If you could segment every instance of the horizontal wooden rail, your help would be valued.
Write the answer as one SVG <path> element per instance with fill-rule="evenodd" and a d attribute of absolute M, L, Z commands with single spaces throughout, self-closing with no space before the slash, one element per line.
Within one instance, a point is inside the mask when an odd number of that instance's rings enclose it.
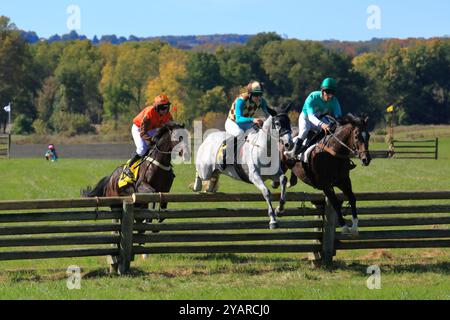
<path fill-rule="evenodd" d="M 0 211 L 13 210 L 57 209 L 64 208 L 96 208 L 116 206 L 121 206 L 124 201 L 133 201 L 139 204 L 157 202 L 216 202 L 249 202 L 264 201 L 263 195 L 256 193 L 222 193 L 208 194 L 204 193 L 170 194 L 157 194 L 135 194 L 131 197 L 92 198 L 80 199 L 64 199 L 42 200 L 8 201 L 0 201 Z M 426 191 L 415 191 L 413 192 L 365 193 L 357 193 L 356 196 L 358 201 L 367 201 L 412 200 L 427 200 L 450 199 L 450 191 L 440 191 L 436 192 Z M 324 202 L 324 195 L 320 193 L 288 192 L 287 195 L 288 202 L 293 202 L 297 201 L 304 202 L 310 201 L 315 202 Z M 272 197 L 274 201 L 278 201 L 280 197 L 280 193 L 274 193 Z M 343 199 L 343 194 L 338 194 L 339 199 Z"/>
<path fill-rule="evenodd" d="M 396 240 L 394 241 L 362 241 L 340 242 L 336 243 L 335 247 L 339 250 L 360 249 L 371 249 L 394 248 L 429 248 L 446 247 L 450 247 L 450 240 Z"/>
<path fill-rule="evenodd" d="M 358 215 L 380 215 L 403 214 L 422 214 L 445 213 L 450 213 L 450 205 L 415 205 L 413 206 L 388 206 L 366 207 L 358 207 Z M 350 208 L 344 208 L 343 212 L 347 213 L 351 212 Z"/>
<path fill-rule="evenodd" d="M 139 235 L 133 235 L 133 242 L 141 244 L 144 243 L 161 243 L 168 242 L 166 243 L 179 242 L 212 242 L 255 241 L 282 240 L 320 240 L 322 236 L 322 232 L 281 232 L 279 233 L 268 232 L 264 233 L 233 233 L 227 234 L 219 233 L 195 233 L 173 234 L 161 234 Z"/>
<path fill-rule="evenodd" d="M 35 200 L 13 201 L 0 201 L 0 210 L 20 210 L 49 209 L 72 208 L 95 208 L 117 206 L 122 206 L 123 201 L 130 201 L 132 197 L 105 197 L 103 198 L 93 198 L 71 199 L 61 199 Z"/>
<path fill-rule="evenodd" d="M 319 252 L 322 247 L 318 244 L 268 244 L 258 245 L 254 245 L 225 245 L 215 246 L 211 245 L 193 246 L 177 246 L 163 247 L 165 246 L 157 247 L 141 247 L 137 246 L 133 247 L 133 254 L 157 254 L 180 253 L 190 254 L 203 253 L 273 253 L 280 252 L 278 253 L 301 252 Z"/>
<path fill-rule="evenodd" d="M 82 225 L 73 225 L 69 226 L 65 225 L 34 226 L 24 226 L 4 227 L 0 227 L 0 235 L 23 235 L 40 234 L 63 233 L 82 233 L 118 231 L 120 230 L 120 224 L 86 224 Z"/>
<path fill-rule="evenodd" d="M 140 219 L 155 219 L 159 218 L 168 219 L 180 219 L 203 218 L 229 218 L 252 217 L 264 217 L 268 216 L 267 209 L 226 208 L 217 208 L 212 209 L 189 209 L 171 210 L 163 211 L 143 210 L 135 209 L 135 218 Z M 321 214 L 320 210 L 312 208 L 289 208 L 280 216 L 285 217 L 312 216 Z"/>
<path fill-rule="evenodd" d="M 396 226 L 406 226 L 427 225 L 450 224 L 450 217 L 425 217 L 427 218 L 420 217 L 415 218 L 378 218 L 364 219 L 360 219 L 359 224 L 360 227 L 375 227 Z"/>
<path fill-rule="evenodd" d="M 142 193 L 140 194 L 133 194 L 133 202 L 138 203 L 165 202 L 184 202 L 182 203 L 198 202 L 260 202 L 265 200 L 261 193 L 214 193 L 210 194 L 204 193 L 169 194 L 148 194 Z M 292 193 L 288 193 L 287 197 L 288 201 L 324 201 L 324 195 L 319 193 L 311 194 L 300 192 L 294 192 Z M 275 193 L 271 195 L 273 201 L 277 201 L 281 198 L 279 193 Z"/>
<path fill-rule="evenodd" d="M 268 221 L 237 221 L 235 222 L 216 222 L 212 223 L 206 222 L 202 223 L 198 222 L 190 223 L 180 223 L 146 224 L 134 224 L 134 230 L 139 231 L 176 231 L 199 230 L 247 230 L 252 229 L 256 230 L 263 229 L 268 229 Z M 322 226 L 322 220 L 314 220 L 312 221 L 278 221 L 280 230 L 281 229 L 317 228 Z"/>
<path fill-rule="evenodd" d="M 110 248 L 106 249 L 76 249 L 66 250 L 44 251 L 26 251 L 4 252 L 0 252 L 0 260 L 10 260 L 33 259 L 39 259 L 62 258 L 85 257 L 93 256 L 97 256 L 118 255 L 118 249 Z"/>
<path fill-rule="evenodd" d="M 89 236 L 75 236 L 40 238 L 27 238 L 23 239 L 11 238 L 0 238 L 0 247 L 19 247 L 24 246 L 28 247 L 37 246 L 51 246 L 74 245 L 83 245 L 106 244 L 118 244 L 121 238 L 117 235 L 104 235 L 102 236 L 92 235 Z"/>
<path fill-rule="evenodd" d="M 393 140 L 394 143 L 435 143 L 436 140 Z"/>
<path fill-rule="evenodd" d="M 400 148 L 414 149 L 419 148 L 423 148 L 428 149 L 426 148 L 431 148 L 435 149 L 435 146 L 427 145 L 399 145 L 401 146 L 396 145 L 395 148 L 395 149 Z M 416 151 L 412 151 L 412 152 L 417 153 Z M 398 152 L 396 151 L 396 153 L 400 153 Z"/>
<path fill-rule="evenodd" d="M 450 238 L 450 230 L 439 229 L 437 230 L 399 230 L 377 231 L 365 231 L 359 232 L 359 235 L 355 238 L 350 235 L 344 235 L 340 233 L 336 233 L 336 240 L 364 240 L 397 239 L 411 239 L 420 238 L 424 239 L 435 238 Z"/>
<path fill-rule="evenodd" d="M 67 221 L 74 221 L 97 220 L 105 220 L 118 219 L 122 216 L 121 212 L 101 211 L 95 212 L 44 212 L 30 213 L 8 214 L 0 214 L 0 223 L 34 222 Z"/>
<path fill-rule="evenodd" d="M 135 203 L 167 202 L 181 202 L 185 203 L 198 202 L 247 202 L 264 201 L 263 195 L 254 193 L 221 193 L 207 194 L 203 193 L 199 194 L 194 193 L 182 194 L 142 194 L 133 194 L 133 199 Z M 358 201 L 379 201 L 402 200 L 437 200 L 441 199 L 450 200 L 450 191 L 417 191 L 415 192 L 399 192 L 381 193 L 373 192 L 359 193 L 355 194 Z M 290 192 L 286 194 L 288 202 L 293 202 L 297 201 L 304 202 L 308 201 L 317 202 L 324 202 L 324 194 L 316 193 Z M 271 195 L 274 201 L 279 200 L 280 194 L 276 193 Z M 340 200 L 345 199 L 342 193 L 336 194 Z"/>

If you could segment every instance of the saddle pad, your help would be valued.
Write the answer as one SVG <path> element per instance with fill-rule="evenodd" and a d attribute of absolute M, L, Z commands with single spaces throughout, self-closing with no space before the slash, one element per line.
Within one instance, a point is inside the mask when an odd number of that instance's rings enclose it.
<path fill-rule="evenodd" d="M 130 169 L 133 174 L 134 178 L 135 179 L 132 179 L 122 172 L 122 173 L 118 182 L 119 189 L 127 185 L 135 182 L 138 178 L 139 166 L 140 168 L 141 161 L 137 161 Z M 122 168 L 125 169 L 127 165 L 127 164 Z"/>
<path fill-rule="evenodd" d="M 316 146 L 316 144 L 313 144 L 313 145 L 309 147 L 306 151 L 301 154 L 300 161 L 305 162 L 303 163 L 308 163 L 309 159 L 309 157 L 312 151 Z"/>

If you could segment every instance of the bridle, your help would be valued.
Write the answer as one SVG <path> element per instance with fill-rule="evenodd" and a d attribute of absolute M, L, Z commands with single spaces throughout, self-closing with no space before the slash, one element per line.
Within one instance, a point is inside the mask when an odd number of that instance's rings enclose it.
<path fill-rule="evenodd" d="M 161 150 L 158 146 L 158 140 L 154 145 L 154 147 L 150 149 L 145 157 L 140 161 L 139 165 L 140 165 L 145 161 L 147 161 L 166 171 L 172 171 L 172 167 L 170 162 L 168 166 L 165 165 L 160 162 L 149 155 L 151 154 L 155 151 L 161 154 L 165 155 L 172 154 L 172 151 L 165 151 Z M 172 130 L 168 131 L 172 133 Z"/>
<path fill-rule="evenodd" d="M 353 148 L 352 148 L 337 137 L 333 132 L 329 131 L 329 135 L 337 142 L 342 146 L 345 148 L 352 154 L 356 157 L 360 158 L 362 154 L 369 153 L 369 150 L 359 151 L 355 140 L 353 136 L 351 139 L 353 140 Z M 338 153 L 329 147 L 324 144 L 320 144 L 317 146 L 326 151 L 336 157 L 340 157 L 347 158 L 350 156 L 346 155 L 338 154 Z M 329 116 L 327 117 L 331 118 L 336 123 L 338 123 L 333 117 Z M 366 141 L 363 142 L 366 143 Z M 354 128 L 352 131 L 353 132 Z"/>
<path fill-rule="evenodd" d="M 272 130 L 265 130 L 264 127 L 260 127 L 256 125 L 253 125 L 253 128 L 257 131 L 261 130 L 265 133 L 272 139 L 280 141 L 282 136 L 288 133 L 292 133 L 292 130 L 284 130 L 283 132 L 279 132 L 278 136 L 274 136 L 272 133 Z M 286 113 L 281 113 L 274 116 L 272 116 L 272 129 L 274 129 L 274 125 L 273 121 L 275 118 L 276 117 L 282 115 L 286 115 Z M 261 147 L 252 141 L 248 140 L 248 135 L 245 140 L 248 143 L 256 147 Z"/>

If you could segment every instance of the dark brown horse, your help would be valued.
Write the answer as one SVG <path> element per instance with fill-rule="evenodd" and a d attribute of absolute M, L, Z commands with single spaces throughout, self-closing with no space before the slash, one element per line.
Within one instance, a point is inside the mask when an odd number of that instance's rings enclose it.
<path fill-rule="evenodd" d="M 150 140 L 150 148 L 147 156 L 143 159 L 138 172 L 138 179 L 136 183 L 119 188 L 118 183 L 120 177 L 123 169 L 123 165 L 116 168 L 112 174 L 101 179 L 93 189 L 89 188 L 81 192 L 85 197 L 101 197 L 126 196 L 135 193 L 169 192 L 175 177 L 172 169 L 171 160 L 172 152 L 175 146 L 179 144 L 183 139 L 183 135 L 179 135 L 178 140 L 172 137 L 177 129 L 184 129 L 184 126 L 174 123 L 168 123 L 158 130 L 154 137 Z M 165 209 L 168 203 L 161 203 L 161 209 Z"/>
<path fill-rule="evenodd" d="M 352 225 L 351 234 L 358 234 L 358 221 L 355 196 L 353 192 L 350 177 L 350 172 L 352 165 L 350 158 L 352 154 L 360 159 L 363 166 L 368 166 L 371 160 L 370 154 L 368 148 L 370 135 L 367 130 L 367 124 L 368 118 L 363 119 L 349 114 L 338 120 L 335 132 L 320 139 L 309 155 L 307 163 L 301 162 L 295 162 L 295 165 L 284 157 L 283 162 L 285 169 L 290 168 L 295 175 L 307 184 L 312 186 L 317 189 L 322 190 L 331 203 L 337 214 L 339 223 L 342 228 L 343 233 L 349 233 L 350 231 L 344 220 L 341 208 L 341 203 L 336 196 L 334 187 L 338 187 L 347 197 L 351 206 L 352 216 Z"/>

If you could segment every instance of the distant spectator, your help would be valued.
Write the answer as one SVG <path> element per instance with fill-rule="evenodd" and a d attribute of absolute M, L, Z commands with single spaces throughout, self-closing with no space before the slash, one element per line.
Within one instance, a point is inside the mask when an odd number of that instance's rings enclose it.
<path fill-rule="evenodd" d="M 45 157 L 47 161 L 51 161 L 54 162 L 58 160 L 58 158 L 55 147 L 53 144 L 49 144 L 51 145 L 48 145 L 48 149 L 45 154 Z"/>

